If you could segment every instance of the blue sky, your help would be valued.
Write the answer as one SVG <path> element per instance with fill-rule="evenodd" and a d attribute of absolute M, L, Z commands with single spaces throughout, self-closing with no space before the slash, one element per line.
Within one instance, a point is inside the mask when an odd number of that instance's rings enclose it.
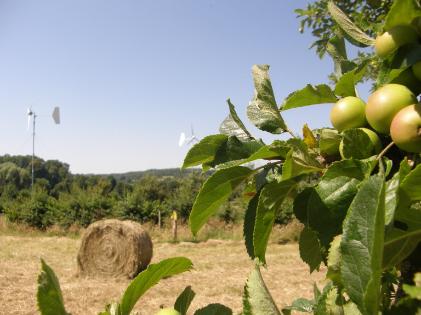
<path fill-rule="evenodd" d="M 188 148 L 179 148 L 177 144 L 181 130 L 189 133 L 191 123 L 198 137 L 216 133 L 220 123 L 228 113 L 226 99 L 230 97 L 245 122 L 245 108 L 254 93 L 250 67 L 254 64 L 270 64 L 272 82 L 278 103 L 291 92 L 302 88 L 307 84 L 325 83 L 332 68 L 329 58 L 319 60 L 314 51 L 308 49 L 313 39 L 309 33 L 302 35 L 298 32 L 298 23 L 293 10 L 305 6 L 308 1 L 286 0 L 247 1 L 243 0 L 108 0 L 1 0 L 0 8 L 0 154 L 31 154 L 31 135 L 26 126 L 26 108 L 30 105 L 39 116 L 37 127 L 36 154 L 45 159 L 57 159 L 68 162 L 73 173 L 108 173 L 180 166 Z M 287 111 L 284 118 L 297 133 L 305 121 L 313 128 L 329 125 L 329 104 L 305 109 Z M 50 116 L 54 106 L 61 106 L 63 124 L 55 126 Z M 268 141 L 272 139 L 248 124 L 252 132 Z"/>

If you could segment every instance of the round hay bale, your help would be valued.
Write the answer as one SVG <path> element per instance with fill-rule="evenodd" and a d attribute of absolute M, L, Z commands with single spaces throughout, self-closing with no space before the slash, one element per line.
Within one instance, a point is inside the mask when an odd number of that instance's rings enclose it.
<path fill-rule="evenodd" d="M 131 221 L 122 221 L 114 219 L 109 219 L 95 222 L 88 227 L 83 236 L 77 258 L 79 274 L 83 276 L 116 277 L 123 277 L 134 278 L 138 273 L 146 268 L 150 262 L 152 257 L 153 249 L 151 238 L 139 223 Z"/>

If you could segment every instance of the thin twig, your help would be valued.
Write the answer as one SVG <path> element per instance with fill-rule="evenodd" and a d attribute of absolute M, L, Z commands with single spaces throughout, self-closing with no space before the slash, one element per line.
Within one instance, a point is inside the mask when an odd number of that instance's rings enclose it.
<path fill-rule="evenodd" d="M 387 153 L 387 152 L 394 144 L 393 140 L 392 142 L 387 145 L 383 150 L 384 151 L 382 151 L 377 155 L 376 159 L 377 161 L 381 159 L 381 156 L 382 158 L 384 154 Z"/>

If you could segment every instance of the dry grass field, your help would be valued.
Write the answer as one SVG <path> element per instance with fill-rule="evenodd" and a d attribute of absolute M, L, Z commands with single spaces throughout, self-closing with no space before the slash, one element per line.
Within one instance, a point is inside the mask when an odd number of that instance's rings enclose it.
<path fill-rule="evenodd" d="M 96 314 L 103 309 L 106 303 L 118 299 L 129 282 L 128 280 L 102 279 L 85 279 L 76 277 L 76 256 L 80 241 L 79 237 L 67 237 L 36 235 L 13 235 L 0 232 L 0 314 L 8 315 L 29 314 L 37 314 L 36 296 L 36 281 L 40 267 L 39 258 L 43 257 L 59 277 L 64 296 L 66 308 L 74 315 Z M 219 302 L 231 307 L 237 315 L 241 310 L 241 297 L 244 284 L 252 264 L 245 251 L 242 241 L 210 240 L 200 243 L 183 242 L 176 244 L 165 242 L 155 242 L 153 262 L 173 256 L 186 256 L 194 262 L 194 271 L 164 280 L 142 297 L 135 308 L 140 315 L 150 315 L 157 311 L 161 305 L 171 306 L 177 296 L 187 285 L 191 285 L 196 294 L 191 310 L 212 303 Z M 324 277 L 324 271 L 309 276 L 308 267 L 300 261 L 297 244 L 278 245 L 280 244 L 270 244 L 267 255 L 268 269 L 263 271 L 264 278 L 276 301 L 280 307 L 288 304 L 296 297 L 312 297 L 312 286 L 314 282 L 320 283 Z"/>

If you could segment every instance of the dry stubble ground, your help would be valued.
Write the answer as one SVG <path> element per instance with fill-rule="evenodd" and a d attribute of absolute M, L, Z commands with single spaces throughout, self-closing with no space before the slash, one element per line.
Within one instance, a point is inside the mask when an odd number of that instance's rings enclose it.
<path fill-rule="evenodd" d="M 38 314 L 35 301 L 37 276 L 40 267 L 39 258 L 43 257 L 55 271 L 59 278 L 64 296 L 66 308 L 74 315 L 97 314 L 107 302 L 117 300 L 129 282 L 128 280 L 102 279 L 84 279 L 76 277 L 76 256 L 80 240 L 66 237 L 24 236 L 0 235 L 0 314 Z M 171 306 L 177 296 L 187 285 L 191 285 L 196 294 L 191 310 L 216 302 L 224 304 L 232 308 L 237 315 L 241 310 L 241 297 L 245 281 L 252 265 L 246 253 L 243 243 L 239 241 L 219 241 L 212 240 L 202 243 L 155 243 L 153 262 L 176 256 L 186 256 L 192 260 L 195 267 L 194 271 L 164 280 L 142 297 L 135 308 L 142 315 L 150 315 L 155 313 L 161 305 Z M 309 276 L 308 267 L 299 259 L 298 246 L 294 244 L 283 245 L 271 244 L 268 249 L 267 259 L 268 269 L 263 271 L 263 275 L 279 307 L 289 304 L 296 297 L 312 298 L 312 286 L 314 282 L 320 283 L 324 277 L 323 271 Z"/>

